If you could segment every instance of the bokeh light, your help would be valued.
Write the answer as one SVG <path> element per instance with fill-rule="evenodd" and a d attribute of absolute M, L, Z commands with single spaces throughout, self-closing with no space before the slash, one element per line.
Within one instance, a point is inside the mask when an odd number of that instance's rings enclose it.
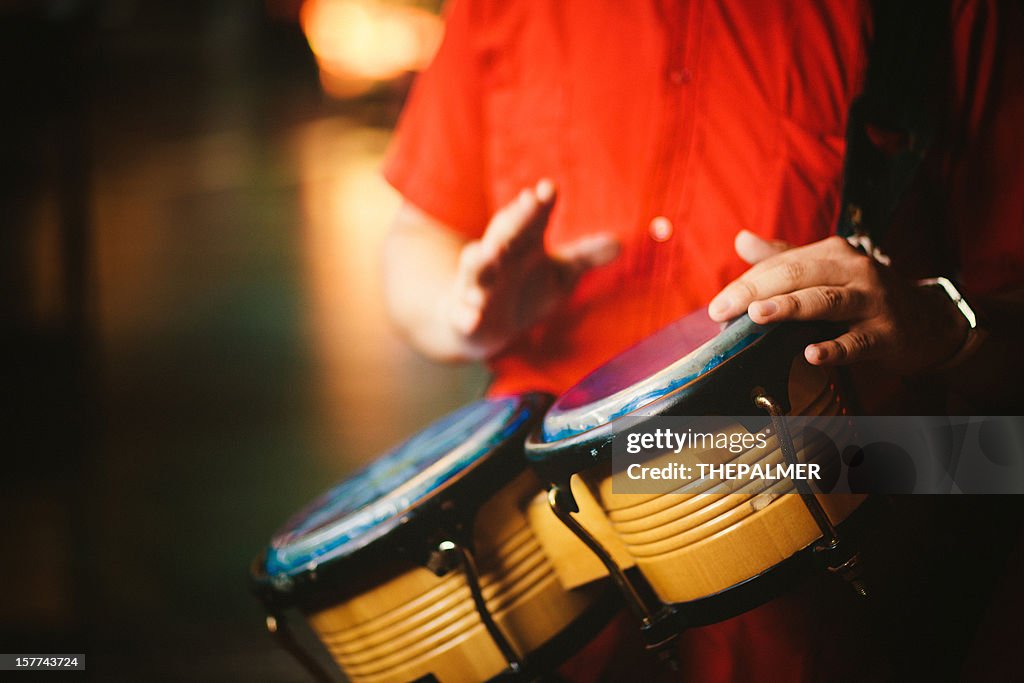
<path fill-rule="evenodd" d="M 300 9 L 300 22 L 319 66 L 321 82 L 326 93 L 334 97 L 347 98 L 362 95 L 379 83 L 425 67 L 438 47 L 444 27 L 439 17 L 419 7 L 365 0 L 306 0 Z"/>

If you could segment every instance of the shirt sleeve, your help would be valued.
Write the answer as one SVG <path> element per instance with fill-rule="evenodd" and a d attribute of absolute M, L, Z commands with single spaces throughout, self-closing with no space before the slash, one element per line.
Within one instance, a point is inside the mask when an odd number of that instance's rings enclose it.
<path fill-rule="evenodd" d="M 471 238 L 481 235 L 489 218 L 484 180 L 482 94 L 480 63 L 474 44 L 474 6 L 467 0 L 452 0 L 447 9 L 445 36 L 434 60 L 414 83 L 386 158 L 383 170 L 385 179 L 399 191 L 407 201 L 464 236 Z"/>

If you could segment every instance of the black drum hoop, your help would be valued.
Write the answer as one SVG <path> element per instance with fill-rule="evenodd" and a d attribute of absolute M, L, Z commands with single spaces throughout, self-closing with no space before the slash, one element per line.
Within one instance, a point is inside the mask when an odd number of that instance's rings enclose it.
<path fill-rule="evenodd" d="M 784 409 L 789 411 L 788 384 L 792 361 L 805 345 L 828 339 L 833 331 L 833 326 L 815 322 L 795 322 L 778 325 L 749 346 L 692 381 L 652 401 L 641 408 L 580 433 L 553 441 L 546 441 L 540 424 L 528 435 L 525 446 L 526 458 L 530 466 L 546 481 L 565 486 L 571 476 L 611 460 L 616 421 L 629 417 L 647 419 L 664 416 L 735 416 L 753 433 L 768 423 L 767 417 L 754 407 L 751 391 L 761 389 L 776 397 Z M 737 390 L 737 387 L 748 387 L 749 391 Z"/>
<path fill-rule="evenodd" d="M 522 454 L 522 442 L 539 421 L 552 398 L 549 394 L 531 392 L 515 396 L 520 401 L 516 411 L 526 411 L 528 417 L 487 454 L 399 515 L 393 527 L 378 537 L 344 555 L 327 560 L 313 568 L 306 568 L 282 580 L 266 573 L 266 548 L 255 559 L 250 568 L 251 589 L 271 612 L 295 607 L 307 612 L 324 609 L 415 566 L 426 566 L 439 541 L 454 537 L 471 547 L 473 527 L 479 508 L 526 467 Z"/>

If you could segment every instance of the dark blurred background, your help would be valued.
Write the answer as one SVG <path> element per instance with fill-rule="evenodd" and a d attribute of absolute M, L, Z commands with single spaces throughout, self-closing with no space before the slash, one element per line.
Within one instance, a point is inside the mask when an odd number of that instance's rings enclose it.
<path fill-rule="evenodd" d="M 480 393 L 485 378 L 479 368 L 438 368 L 418 359 L 391 331 L 384 315 L 378 268 L 380 241 L 399 199 L 379 177 L 378 168 L 412 74 L 429 58 L 439 38 L 438 2 L 348 0 L 0 1 L 0 46 L 3 89 L 0 183 L 0 349 L 4 352 L 0 586 L 0 653 L 86 652 L 90 678 L 105 680 L 301 680 L 304 674 L 264 632 L 262 611 L 247 590 L 247 565 L 283 521 L 327 486 L 427 422 Z"/>

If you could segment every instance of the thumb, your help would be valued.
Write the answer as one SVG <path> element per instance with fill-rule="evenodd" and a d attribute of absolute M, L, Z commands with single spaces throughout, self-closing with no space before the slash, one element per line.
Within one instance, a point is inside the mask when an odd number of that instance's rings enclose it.
<path fill-rule="evenodd" d="M 735 238 L 734 247 L 737 254 L 748 264 L 753 265 L 770 257 L 792 248 L 788 243 L 777 240 L 766 240 L 747 230 L 741 230 Z"/>
<path fill-rule="evenodd" d="M 584 274 L 588 270 L 608 264 L 618 256 L 621 246 L 618 240 L 614 235 L 607 233 L 600 233 L 579 239 L 561 248 L 553 255 L 553 259 L 561 266 L 569 281 L 573 281 Z"/>

